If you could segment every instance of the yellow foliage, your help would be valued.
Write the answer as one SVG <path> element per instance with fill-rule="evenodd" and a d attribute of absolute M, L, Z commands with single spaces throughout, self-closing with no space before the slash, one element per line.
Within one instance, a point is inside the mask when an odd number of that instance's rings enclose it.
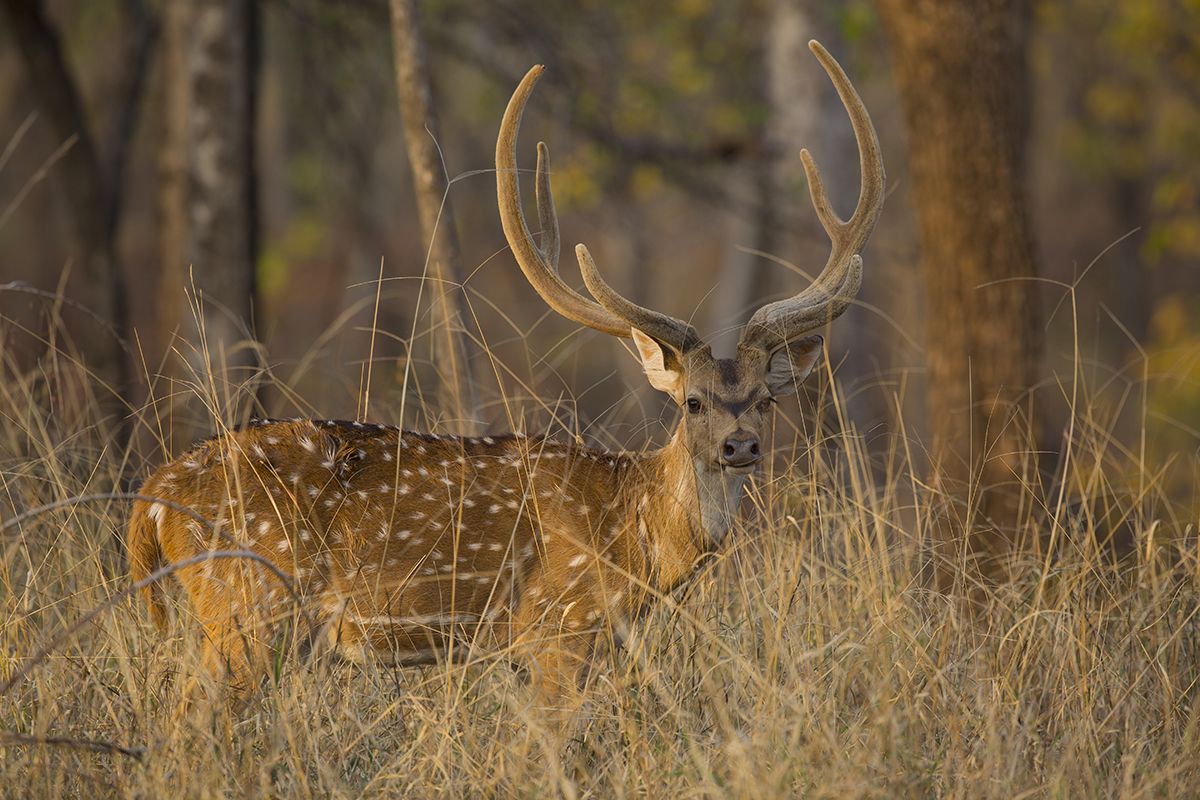
<path fill-rule="evenodd" d="M 1178 295 L 1169 295 L 1159 303 L 1153 314 L 1151 325 L 1155 344 L 1162 347 L 1173 347 L 1183 342 L 1189 333 L 1189 315 L 1183 298 Z"/>
<path fill-rule="evenodd" d="M 672 55 L 670 64 L 671 84 L 672 89 L 682 95 L 697 95 L 710 91 L 713 76 L 698 63 L 695 52 L 688 50 L 678 49 Z"/>
<path fill-rule="evenodd" d="M 589 149 L 579 157 L 570 159 L 561 169 L 555 170 L 553 177 L 553 187 L 556 204 L 560 208 L 580 207 L 586 209 L 594 208 L 602 199 L 603 191 L 596 178 L 597 167 L 593 153 Z"/>
<path fill-rule="evenodd" d="M 698 19 L 703 17 L 710 13 L 711 9 L 711 0 L 675 0 L 674 5 L 674 13 L 682 18 L 691 19 Z"/>
<path fill-rule="evenodd" d="M 1154 311 L 1151 322 L 1152 340 L 1147 366 L 1148 378 L 1146 403 L 1147 407 L 1146 431 L 1152 463 L 1165 463 L 1165 458 L 1177 450 L 1180 431 L 1200 432 L 1200 301 L 1173 293 L 1160 301 Z"/>
<path fill-rule="evenodd" d="M 267 299 L 275 298 L 284 291 L 291 277 L 293 265 L 324 252 L 329 240 L 329 226 L 317 214 L 300 214 L 293 219 L 284 233 L 279 239 L 267 242 L 259 258 L 257 266 L 257 278 L 261 295 Z"/>
<path fill-rule="evenodd" d="M 652 164 L 640 164 L 634 171 L 632 185 L 634 196 L 639 199 L 647 199 L 658 193 L 662 188 L 664 180 L 661 168 Z"/>

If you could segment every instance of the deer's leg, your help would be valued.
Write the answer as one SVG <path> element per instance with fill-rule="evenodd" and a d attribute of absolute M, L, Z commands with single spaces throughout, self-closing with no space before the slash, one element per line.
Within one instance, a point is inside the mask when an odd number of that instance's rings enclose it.
<path fill-rule="evenodd" d="M 219 684 L 225 684 L 235 698 L 248 698 L 255 686 L 258 677 L 267 661 L 265 644 L 253 626 L 244 626 L 233 620 L 222 620 L 203 624 L 205 640 L 202 655 L 202 667 Z"/>
<path fill-rule="evenodd" d="M 562 632 L 551 628 L 543 623 L 528 629 L 510 644 L 511 657 L 526 668 L 532 695 L 530 710 L 531 720 L 560 744 L 575 732 L 578 712 L 584 701 L 584 680 L 588 673 L 589 657 L 593 648 L 594 636 Z"/>
<path fill-rule="evenodd" d="M 232 569 L 196 570 L 183 578 L 203 632 L 202 667 L 217 683 L 226 685 L 235 697 L 245 699 L 250 695 L 270 663 L 273 650 L 273 627 L 261 577 L 256 570 L 232 565 Z"/>

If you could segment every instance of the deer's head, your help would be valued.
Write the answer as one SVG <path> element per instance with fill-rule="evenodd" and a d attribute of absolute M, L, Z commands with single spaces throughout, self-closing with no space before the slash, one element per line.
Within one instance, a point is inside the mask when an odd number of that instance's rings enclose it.
<path fill-rule="evenodd" d="M 885 178 L 878 142 L 867 112 L 841 67 L 815 40 L 809 45 L 830 76 L 850 116 L 859 147 L 862 175 L 860 200 L 849 221 L 842 221 L 830 206 L 817 168 L 807 150 L 801 153 L 816 211 L 833 244 L 828 263 L 809 288 L 793 297 L 761 307 L 745 326 L 734 358 L 716 358 L 689 323 L 637 305 L 615 292 L 603 279 L 584 244 L 575 250 L 585 283 L 594 301 L 570 289 L 558 274 L 559 231 L 550 188 L 547 147 L 539 142 L 536 187 L 542 244 L 535 246 L 521 208 L 514 146 L 522 112 L 543 67 L 531 68 L 509 103 L 499 135 L 496 158 L 500 212 L 506 236 L 526 277 L 550 306 L 568 319 L 614 336 L 633 339 L 650 384 L 671 396 L 684 412 L 675 440 L 683 443 L 694 462 L 698 483 L 716 477 L 739 485 L 762 459 L 761 432 L 773 399 L 793 393 L 822 357 L 822 337 L 805 335 L 838 317 L 852 303 L 862 281 L 862 253 L 883 205 Z"/>

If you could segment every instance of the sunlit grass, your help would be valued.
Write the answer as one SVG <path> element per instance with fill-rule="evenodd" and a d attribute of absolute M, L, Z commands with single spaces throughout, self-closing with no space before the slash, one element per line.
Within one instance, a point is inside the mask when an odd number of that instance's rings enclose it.
<path fill-rule="evenodd" d="M 756 477 L 742 520 L 724 550 L 683 598 L 664 598 L 622 654 L 603 661 L 586 707 L 586 723 L 558 759 L 542 746 L 518 676 L 501 660 L 406 670 L 345 665 L 322 653 L 281 660 L 275 678 L 242 709 L 196 702 L 184 687 L 203 680 L 187 603 L 175 603 L 170 634 L 161 635 L 128 585 L 122 537 L 129 502 L 110 498 L 64 501 L 122 490 L 130 477 L 155 466 L 138 455 L 139 437 L 119 451 L 77 365 L 50 342 L 36 371 L 6 364 L 0 432 L 3 560 L 0 564 L 0 681 L 16 680 L 0 697 L 0 795 L 29 797 L 510 797 L 553 797 L 565 770 L 577 770 L 584 797 L 1194 797 L 1200 794 L 1200 634 L 1194 469 L 1188 485 L 1190 452 L 1148 464 L 1137 447 L 1118 443 L 1101 393 L 1079 392 L 1064 476 L 1030 508 L 1029 522 L 1054 546 L 1019 558 L 1010 581 L 982 581 L 963 562 L 946 566 L 962 578 L 952 594 L 932 592 L 925 579 L 935 525 L 944 503 L 920 472 L 917 439 L 899 422 L 869 452 L 855 432 L 830 432 L 840 401 L 836 387 L 812 392 L 819 423 L 797 429 L 781 414 L 776 429 L 776 469 Z M 198 400 L 214 431 L 227 422 L 231 393 L 201 393 Z M 1119 527 L 1131 544 L 1118 555 L 1103 540 Z M 143 413 L 138 424 L 151 442 L 162 431 Z"/>

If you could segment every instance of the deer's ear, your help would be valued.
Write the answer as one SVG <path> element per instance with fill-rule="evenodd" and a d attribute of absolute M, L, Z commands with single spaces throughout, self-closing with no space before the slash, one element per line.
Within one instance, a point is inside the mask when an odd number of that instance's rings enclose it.
<path fill-rule="evenodd" d="M 770 356 L 767 368 L 766 382 L 772 396 L 782 396 L 794 393 L 811 372 L 821 357 L 823 350 L 823 340 L 821 336 L 815 335 L 788 344 L 775 350 Z"/>
<path fill-rule="evenodd" d="M 661 343 L 636 329 L 632 329 L 632 337 L 637 348 L 646 376 L 653 387 L 667 393 L 679 403 L 683 402 L 684 389 L 681 359 L 676 351 L 669 346 Z"/>

